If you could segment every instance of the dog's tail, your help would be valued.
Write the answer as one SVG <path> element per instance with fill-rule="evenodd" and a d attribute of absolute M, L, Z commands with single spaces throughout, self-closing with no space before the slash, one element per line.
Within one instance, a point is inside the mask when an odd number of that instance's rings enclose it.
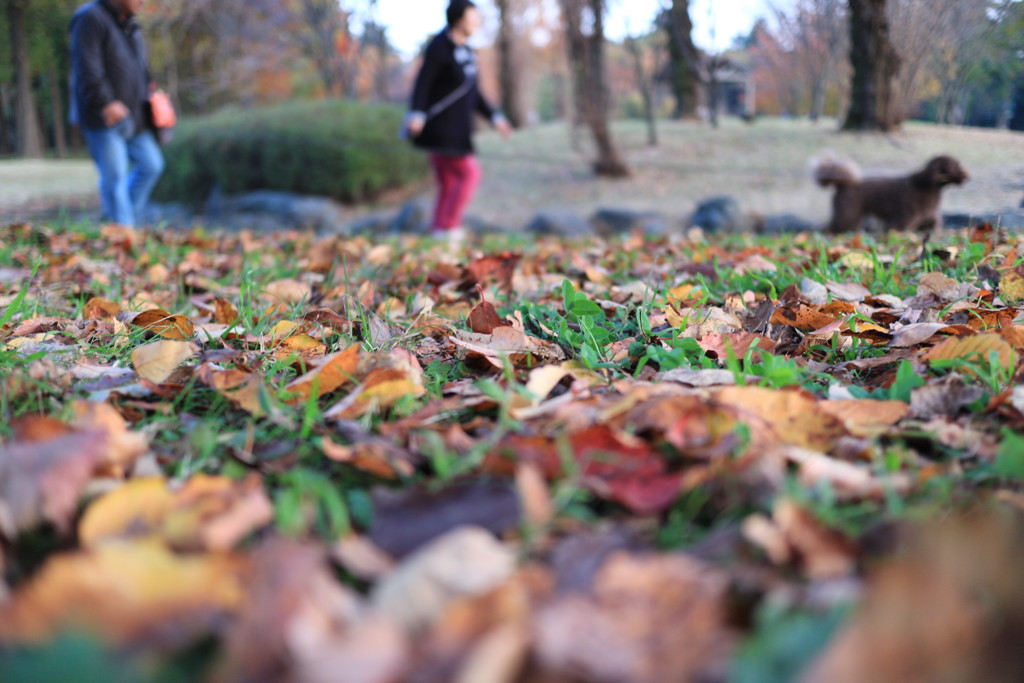
<path fill-rule="evenodd" d="M 862 179 L 861 171 L 855 163 L 831 153 L 827 153 L 813 162 L 813 175 L 816 182 L 823 187 L 834 186 L 839 187 L 859 184 Z"/>

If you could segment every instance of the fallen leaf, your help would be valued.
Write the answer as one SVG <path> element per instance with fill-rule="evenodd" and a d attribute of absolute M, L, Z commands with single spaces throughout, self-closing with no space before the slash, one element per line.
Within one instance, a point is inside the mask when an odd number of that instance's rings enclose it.
<path fill-rule="evenodd" d="M 106 432 L 101 430 L 65 434 L 43 442 L 16 443 L 0 448 L 0 535 L 13 540 L 22 531 L 30 529 L 44 521 L 52 523 L 61 531 L 68 531 L 83 491 L 91 479 L 98 464 L 102 462 L 108 445 Z"/>
<path fill-rule="evenodd" d="M 83 308 L 83 318 L 86 320 L 114 320 L 122 311 L 121 306 L 114 302 L 98 297 L 89 300 Z"/>
<path fill-rule="evenodd" d="M 8 604 L 0 606 L 0 642 L 11 644 L 42 644 L 69 630 L 81 630 L 108 644 L 124 646 L 132 642 L 162 642 L 168 645 L 185 642 L 208 631 L 216 617 L 229 615 L 240 607 L 245 597 L 239 574 L 244 564 L 237 558 L 225 554 L 185 557 L 176 556 L 158 543 L 142 542 L 104 545 L 90 552 L 57 555 L 48 560 L 39 573 L 16 591 Z"/>
<path fill-rule="evenodd" d="M 840 420 L 851 435 L 862 437 L 874 437 L 880 435 L 909 415 L 911 411 L 911 407 L 901 401 L 849 400 L 847 401 L 824 401 L 819 404 L 822 411 Z"/>
<path fill-rule="evenodd" d="M 401 624 L 412 634 L 419 633 L 436 619 L 450 605 L 457 600 L 480 595 L 496 588 L 511 577 L 515 566 L 515 559 L 512 553 L 485 530 L 474 527 L 462 527 L 436 539 L 418 551 L 383 580 L 373 591 L 371 599 L 375 611 Z"/>
<path fill-rule="evenodd" d="M 1015 367 L 1018 359 L 1016 352 L 1003 337 L 997 334 L 982 334 L 971 337 L 957 337 L 951 338 L 935 347 L 923 356 L 924 360 L 931 362 L 952 360 L 980 362 L 987 365 L 990 356 L 994 355 L 997 362 L 1004 367 L 1008 368 Z"/>
<path fill-rule="evenodd" d="M 199 380 L 217 392 L 235 406 L 247 412 L 255 418 L 263 417 L 266 413 L 264 406 L 264 397 L 267 391 L 262 377 L 254 373 L 238 369 L 228 370 L 217 370 L 209 364 L 203 364 L 196 373 Z"/>
<path fill-rule="evenodd" d="M 837 440 L 847 434 L 846 430 L 840 420 L 822 409 L 817 401 L 802 391 L 780 391 L 757 387 L 727 387 L 716 391 L 713 395 L 717 402 L 738 411 L 738 419 L 746 424 L 758 435 L 770 442 L 782 443 L 827 452 L 834 446 Z"/>
<path fill-rule="evenodd" d="M 77 401 L 73 405 L 75 415 L 71 424 L 74 429 L 85 432 L 94 431 L 101 431 L 105 433 L 107 445 L 100 465 L 106 474 L 120 476 L 132 466 L 138 459 L 149 451 L 149 439 L 144 433 L 131 431 L 128 424 L 117 410 L 109 404 L 84 401 Z"/>
<path fill-rule="evenodd" d="M 288 402 L 294 404 L 303 403 L 309 400 L 313 395 L 324 396 L 334 392 L 354 380 L 354 376 L 360 360 L 361 350 L 359 345 L 355 344 L 341 352 L 326 356 L 316 362 L 316 367 L 306 374 L 298 378 L 286 386 L 286 390 L 294 395 Z"/>
<path fill-rule="evenodd" d="M 140 377 L 155 384 L 164 384 L 184 362 L 197 356 L 200 350 L 196 344 L 190 342 L 165 340 L 151 343 L 137 348 L 132 352 L 131 357 L 133 366 Z"/>
<path fill-rule="evenodd" d="M 79 528 L 79 535 L 83 546 L 90 548 L 137 537 L 149 537 L 161 540 L 175 549 L 222 551 L 229 550 L 248 535 L 270 523 L 273 518 L 273 510 L 257 476 L 239 483 L 222 477 L 196 476 L 178 490 L 172 490 L 166 481 L 159 478 L 135 480 L 102 497 L 87 508 Z"/>
<path fill-rule="evenodd" d="M 195 336 L 195 326 L 193 322 L 184 316 L 171 314 L 161 309 L 153 309 L 139 313 L 132 318 L 131 324 L 151 332 L 165 339 L 175 341 L 189 341 Z"/>

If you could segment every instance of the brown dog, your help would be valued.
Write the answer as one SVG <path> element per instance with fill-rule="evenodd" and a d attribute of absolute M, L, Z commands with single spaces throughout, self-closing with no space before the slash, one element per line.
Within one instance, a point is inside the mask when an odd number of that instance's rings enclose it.
<path fill-rule="evenodd" d="M 851 162 L 833 158 L 824 159 L 817 163 L 814 174 L 816 181 L 823 187 L 834 186 L 836 190 L 833 203 L 833 217 L 826 231 L 832 234 L 857 231 L 867 217 L 874 217 L 881 221 L 885 229 L 898 231 L 913 230 L 930 231 L 943 225 L 940 210 L 942 188 L 952 184 L 959 185 L 968 180 L 969 175 L 959 162 L 951 156 L 941 156 L 933 159 L 921 170 L 909 176 L 885 178 L 881 177 L 862 179 L 859 169 Z"/>

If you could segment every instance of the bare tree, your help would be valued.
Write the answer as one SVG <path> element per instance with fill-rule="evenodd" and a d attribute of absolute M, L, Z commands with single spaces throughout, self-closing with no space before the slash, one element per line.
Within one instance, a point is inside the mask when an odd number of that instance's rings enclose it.
<path fill-rule="evenodd" d="M 609 122 L 610 100 L 605 71 L 605 35 L 604 24 L 605 0 L 561 0 L 570 67 L 573 74 L 574 102 L 578 114 L 590 129 L 597 151 L 598 157 L 594 164 L 595 172 L 600 176 L 621 178 L 630 175 L 628 167 L 622 160 L 613 139 Z"/>
<path fill-rule="evenodd" d="M 351 86 L 352 80 L 346 69 L 346 60 L 339 53 L 339 46 L 349 42 L 348 22 L 341 10 L 337 0 L 300 0 L 298 17 L 302 29 L 295 36 L 304 54 L 314 65 L 329 96 L 342 96 Z"/>
<path fill-rule="evenodd" d="M 27 40 L 28 31 L 27 22 L 28 0 L 5 0 L 10 38 L 11 53 L 15 75 L 15 118 L 17 135 L 16 150 L 19 155 L 25 158 L 41 158 L 43 154 L 43 143 L 32 85 L 32 77 Z"/>
<path fill-rule="evenodd" d="M 895 86 L 900 67 L 900 58 L 891 40 L 889 19 L 887 13 L 887 0 L 849 0 L 851 49 L 850 59 L 853 70 L 850 107 L 843 128 L 847 130 L 880 131 L 889 131 L 899 126 L 902 118 L 896 108 L 895 95 Z"/>
<path fill-rule="evenodd" d="M 517 9 L 515 0 L 495 0 L 499 13 L 500 22 L 497 40 L 497 47 L 499 59 L 499 85 L 503 110 L 512 126 L 520 129 L 527 123 L 522 101 L 522 87 L 521 56 L 519 52 L 519 43 L 515 23 Z"/>
<path fill-rule="evenodd" d="M 849 30 L 844 9 L 844 0 L 799 0 L 789 12 L 778 8 L 774 10 L 778 36 L 785 48 L 785 59 L 790 78 L 794 71 L 802 75 L 798 99 L 806 98 L 806 109 L 812 121 L 817 121 L 824 115 L 830 90 L 838 87 L 849 52 L 848 43 Z"/>
<path fill-rule="evenodd" d="M 632 60 L 636 82 L 642 98 L 648 134 L 648 144 L 653 147 L 658 145 L 658 140 L 654 83 L 657 73 L 658 62 L 656 50 L 647 50 L 638 37 L 630 36 L 625 39 L 625 47 Z"/>
<path fill-rule="evenodd" d="M 670 70 L 672 90 L 676 100 L 674 118 L 696 117 L 699 103 L 699 89 L 701 85 L 700 55 L 692 39 L 693 25 L 690 14 L 690 0 L 672 0 L 671 5 L 662 12 L 660 22 L 669 39 Z"/>

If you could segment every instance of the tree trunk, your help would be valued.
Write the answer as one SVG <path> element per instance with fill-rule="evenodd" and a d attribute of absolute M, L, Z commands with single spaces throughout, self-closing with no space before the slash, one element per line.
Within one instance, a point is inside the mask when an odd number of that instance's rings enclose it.
<path fill-rule="evenodd" d="M 619 178 L 630 176 L 629 169 L 621 159 L 614 143 L 609 124 L 609 95 L 605 76 L 604 57 L 604 0 L 562 0 L 570 64 L 573 74 L 575 107 L 590 130 L 597 149 L 598 157 L 594 164 L 594 170 L 600 176 Z M 584 17 L 586 9 L 590 10 L 592 23 L 589 35 L 584 33 Z"/>
<path fill-rule="evenodd" d="M 0 83 L 0 154 L 10 153 L 14 151 L 9 128 L 7 115 L 9 104 L 8 87 Z"/>
<path fill-rule="evenodd" d="M 52 64 L 48 70 L 48 78 L 51 90 L 52 117 L 54 144 L 58 158 L 63 159 L 67 157 L 68 143 L 63 93 L 63 85 L 58 68 Z"/>
<path fill-rule="evenodd" d="M 513 14 L 511 6 L 514 0 L 494 0 L 499 12 L 500 22 L 497 44 L 499 59 L 499 78 L 501 101 L 504 112 L 511 125 L 518 129 L 526 125 L 526 118 L 522 103 L 520 73 L 515 37 L 515 28 L 513 24 Z"/>
<path fill-rule="evenodd" d="M 701 82 L 699 64 L 699 54 L 692 38 L 693 25 L 690 15 L 689 0 L 673 0 L 672 5 L 664 14 L 662 18 L 664 28 L 668 36 L 670 63 L 671 87 L 676 103 L 673 115 L 676 119 L 696 117 L 699 104 L 699 88 Z"/>
<path fill-rule="evenodd" d="M 864 131 L 891 131 L 899 126 L 900 118 L 895 105 L 895 85 L 900 66 L 900 58 L 890 39 L 890 30 L 887 12 L 887 0 L 849 0 L 851 48 L 850 58 L 853 71 L 850 106 L 843 130 Z"/>
<path fill-rule="evenodd" d="M 653 87 L 652 79 L 648 77 L 643 61 L 643 52 L 639 42 L 635 37 L 628 37 L 625 42 L 626 47 L 632 59 L 637 86 L 641 94 L 647 126 L 648 136 L 648 144 L 653 147 L 658 145 L 658 139 Z"/>
<path fill-rule="evenodd" d="M 42 136 L 40 131 L 32 87 L 32 76 L 26 37 L 27 29 L 26 22 L 27 0 L 7 0 L 7 15 L 11 41 L 12 58 L 15 74 L 16 91 L 15 95 L 16 121 L 16 153 L 25 158 L 41 158 L 43 154 Z"/>

